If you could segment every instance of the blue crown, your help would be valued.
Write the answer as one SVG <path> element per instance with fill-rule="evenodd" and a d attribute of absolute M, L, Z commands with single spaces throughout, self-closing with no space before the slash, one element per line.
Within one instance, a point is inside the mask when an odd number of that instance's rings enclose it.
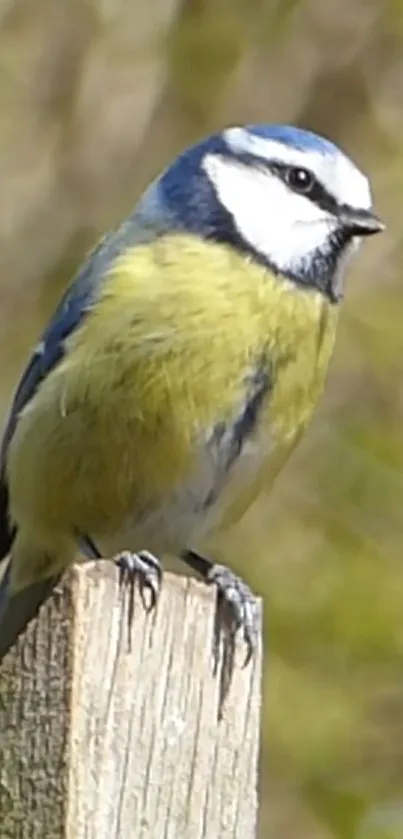
<path fill-rule="evenodd" d="M 246 125 L 244 129 L 252 135 L 268 140 L 276 141 L 301 151 L 317 151 L 326 154 L 340 154 L 340 150 L 329 140 L 310 131 L 293 126 L 283 125 L 262 124 L 260 125 Z"/>

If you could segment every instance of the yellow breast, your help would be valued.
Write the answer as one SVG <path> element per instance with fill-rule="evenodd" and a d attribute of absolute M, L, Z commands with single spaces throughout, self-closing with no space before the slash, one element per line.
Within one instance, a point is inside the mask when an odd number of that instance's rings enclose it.
<path fill-rule="evenodd" d="M 231 422 L 245 400 L 245 381 L 258 363 L 267 369 L 271 385 L 255 432 L 257 440 L 269 439 L 268 451 L 274 464 L 276 452 L 289 448 L 311 415 L 321 389 L 333 345 L 337 309 L 312 290 L 302 290 L 226 248 L 191 237 L 172 235 L 151 244 L 135 247 L 116 261 L 103 283 L 97 303 L 67 342 L 66 357 L 47 378 L 23 413 L 12 441 L 8 461 L 12 514 L 18 520 L 32 514 L 57 528 L 76 526 L 91 533 L 103 527 L 113 533 L 131 516 L 143 519 L 183 498 L 193 497 L 195 510 L 199 508 L 197 496 L 203 459 L 203 443 L 218 422 Z"/>

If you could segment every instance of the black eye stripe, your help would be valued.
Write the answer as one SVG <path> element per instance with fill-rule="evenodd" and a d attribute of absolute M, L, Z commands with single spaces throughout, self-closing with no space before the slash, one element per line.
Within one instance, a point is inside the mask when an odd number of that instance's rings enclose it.
<path fill-rule="evenodd" d="M 313 185 L 306 197 L 322 209 L 336 215 L 340 210 L 340 206 L 335 199 L 313 175 L 314 180 Z M 275 161 L 271 161 L 267 165 L 267 169 L 274 174 L 281 178 L 282 181 L 286 183 L 289 188 L 292 189 L 288 179 L 288 175 L 290 168 L 294 168 L 280 162 Z M 300 194 L 296 189 L 296 194 Z"/>
<path fill-rule="evenodd" d="M 292 189 L 287 180 L 287 175 L 291 168 L 305 168 L 285 164 L 281 161 L 272 160 L 268 161 L 250 154 L 247 153 L 243 154 L 234 154 L 233 157 L 240 162 L 258 169 L 263 169 L 280 178 L 283 182 L 287 184 L 288 188 Z M 337 216 L 342 208 L 336 200 L 314 176 L 314 185 L 304 197 L 312 202 L 325 211 Z M 295 190 L 295 194 L 303 194 Z"/>

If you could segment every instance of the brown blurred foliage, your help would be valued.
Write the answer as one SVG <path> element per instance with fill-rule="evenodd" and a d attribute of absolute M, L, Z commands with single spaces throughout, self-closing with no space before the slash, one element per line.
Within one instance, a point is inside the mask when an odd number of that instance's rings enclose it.
<path fill-rule="evenodd" d="M 403 197 L 403 0 L 121 0 L 3 0 L 0 6 L 0 398 L 3 417 L 19 372 L 64 286 L 97 236 L 128 211 L 146 182 L 182 147 L 209 130 L 237 121 L 291 121 L 324 133 L 336 140 L 371 174 L 378 211 L 387 222 L 387 233 L 367 245 L 352 269 L 335 359 L 324 398 L 311 429 L 269 497 L 261 498 L 233 535 L 223 541 L 220 554 L 239 566 L 266 601 L 266 675 L 261 790 L 261 834 L 294 839 L 397 839 L 403 836 L 403 526 L 401 513 L 403 498 L 403 289 L 400 271 L 403 260 L 401 209 Z"/>

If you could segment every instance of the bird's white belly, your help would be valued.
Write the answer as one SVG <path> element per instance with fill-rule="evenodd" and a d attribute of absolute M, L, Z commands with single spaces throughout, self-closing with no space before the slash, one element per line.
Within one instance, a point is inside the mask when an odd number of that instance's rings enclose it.
<path fill-rule="evenodd" d="M 259 430 L 244 443 L 237 459 L 225 475 L 220 474 L 214 457 L 209 452 L 203 451 L 200 456 L 199 467 L 190 481 L 174 490 L 164 504 L 139 520 L 134 512 L 113 537 L 96 540 L 105 555 L 110 555 L 125 549 L 136 551 L 146 549 L 157 555 L 168 554 L 177 555 L 187 547 L 194 547 L 219 527 L 225 510 L 238 491 L 242 491 L 253 483 L 263 459 L 267 460 L 270 449 L 270 440 L 267 432 Z M 206 503 L 206 499 L 213 493 L 215 498 L 211 503 Z"/>

